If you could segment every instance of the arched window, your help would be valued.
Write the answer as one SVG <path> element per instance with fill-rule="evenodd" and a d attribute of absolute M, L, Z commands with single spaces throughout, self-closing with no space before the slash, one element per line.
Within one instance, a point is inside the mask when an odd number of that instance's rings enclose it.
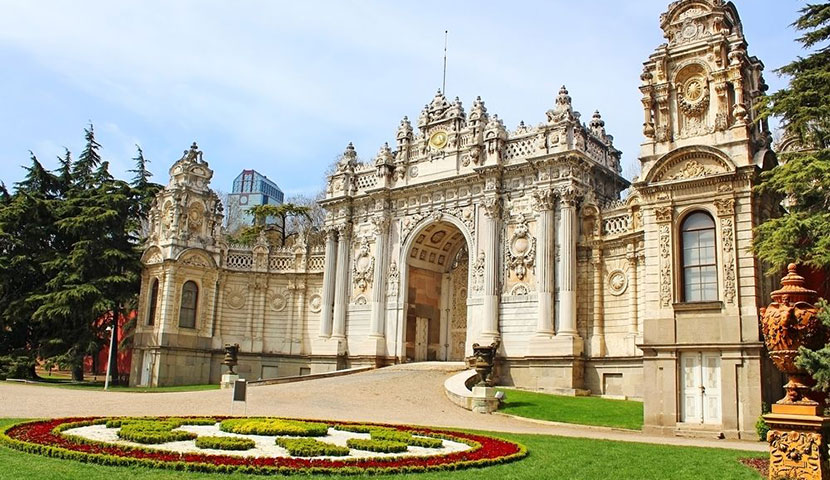
<path fill-rule="evenodd" d="M 198 295 L 198 287 L 195 282 L 189 281 L 183 284 L 179 318 L 179 327 L 184 328 L 195 328 L 196 320 L 196 315 Z"/>
<path fill-rule="evenodd" d="M 159 284 L 158 279 L 154 278 L 152 281 L 150 294 L 147 307 L 148 305 L 147 326 L 154 326 L 155 321 L 158 299 Z"/>
<path fill-rule="evenodd" d="M 688 302 L 716 301 L 718 297 L 715 232 L 715 224 L 711 216 L 703 212 L 695 212 L 686 217 L 681 226 L 682 265 L 683 279 L 683 301 Z"/>

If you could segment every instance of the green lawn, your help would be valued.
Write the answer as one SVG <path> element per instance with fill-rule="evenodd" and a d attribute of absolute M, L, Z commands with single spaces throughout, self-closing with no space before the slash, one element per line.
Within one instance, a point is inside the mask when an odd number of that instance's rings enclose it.
<path fill-rule="evenodd" d="M 465 480 L 497 479 L 502 480 L 535 479 L 564 479 L 663 480 L 708 479 L 731 480 L 761 480 L 761 475 L 737 462 L 739 458 L 764 456 L 754 452 L 744 452 L 728 450 L 669 446 L 533 435 L 486 433 L 491 435 L 522 443 L 529 449 L 530 455 L 521 461 L 505 465 L 450 473 L 444 472 L 392 475 L 372 477 L 381 480 L 399 479 L 436 480 L 440 479 Z M 216 480 L 233 479 L 255 480 L 260 477 L 240 474 L 230 475 L 202 474 L 143 468 L 107 467 L 31 455 L 0 447 L 0 480 L 36 479 L 41 480 L 81 479 L 86 480 L 110 480 L 114 478 L 178 480 L 189 479 Z M 318 477 L 328 480 L 360 478 L 332 475 Z M 0 429 L 13 420 L 0 419 Z"/>
<path fill-rule="evenodd" d="M 508 414 L 542 420 L 596 426 L 603 426 L 638 430 L 642 430 L 643 420 L 643 402 L 604 399 L 597 397 L 580 397 L 562 396 L 508 389 L 503 390 L 506 396 L 506 401 L 500 411 Z"/>
<path fill-rule="evenodd" d="M 215 384 L 204 384 L 200 385 L 190 385 L 159 387 L 132 387 L 116 385 L 110 385 L 108 390 L 119 392 L 141 392 L 139 393 L 198 391 L 219 389 L 221 385 Z M 87 390 L 104 389 L 104 381 L 75 382 L 66 379 L 44 378 L 35 383 L 17 383 L 24 385 L 36 387 L 43 386 Z"/>

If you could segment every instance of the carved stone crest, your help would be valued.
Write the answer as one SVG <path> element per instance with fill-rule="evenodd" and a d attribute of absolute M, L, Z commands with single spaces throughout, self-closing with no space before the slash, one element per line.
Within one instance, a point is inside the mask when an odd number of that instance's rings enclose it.
<path fill-rule="evenodd" d="M 505 245 L 505 263 L 509 269 L 512 269 L 519 280 L 523 280 L 527 274 L 527 269 L 532 267 L 534 263 L 536 248 L 536 238 L 529 233 L 529 229 L 527 223 L 523 221 L 515 227 L 513 234 L 509 240 Z"/>
<path fill-rule="evenodd" d="M 375 258 L 371 256 L 368 239 L 364 238 L 361 243 L 357 254 L 354 259 L 353 272 L 353 281 L 356 287 L 361 291 L 366 291 L 368 285 L 372 282 L 375 265 Z"/>

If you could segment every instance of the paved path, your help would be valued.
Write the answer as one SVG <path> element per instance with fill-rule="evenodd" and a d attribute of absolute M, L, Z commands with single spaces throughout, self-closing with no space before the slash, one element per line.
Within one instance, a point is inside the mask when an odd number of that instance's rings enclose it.
<path fill-rule="evenodd" d="M 358 374 L 293 383 L 249 388 L 247 414 L 407 424 L 533 434 L 540 434 L 662 444 L 767 451 L 767 444 L 756 442 L 650 436 L 635 432 L 562 424 L 541 424 L 499 415 L 481 415 L 464 410 L 451 403 L 444 394 L 443 383 L 450 373 L 444 368 L 395 366 Z M 243 404 L 237 404 L 231 413 L 230 390 L 214 390 L 195 392 L 140 393 L 91 391 L 5 382 L 0 382 L 0 417 L 25 418 L 77 416 L 156 415 L 243 415 Z"/>

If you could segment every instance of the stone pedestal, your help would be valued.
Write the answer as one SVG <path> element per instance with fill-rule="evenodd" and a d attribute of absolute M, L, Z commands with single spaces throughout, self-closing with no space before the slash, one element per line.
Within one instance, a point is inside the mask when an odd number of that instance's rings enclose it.
<path fill-rule="evenodd" d="M 499 400 L 495 397 L 496 389 L 489 387 L 482 387 L 476 386 L 472 388 L 473 396 L 473 400 L 472 411 L 478 413 L 492 413 L 498 409 Z"/>
<path fill-rule="evenodd" d="M 556 336 L 536 336 L 529 339 L 527 351 L 527 356 L 532 357 L 555 357 L 578 356 L 582 354 L 583 350 L 583 342 L 582 337 L 566 335 L 558 335 Z"/>
<path fill-rule="evenodd" d="M 232 389 L 236 381 L 240 379 L 239 374 L 231 374 L 227 373 L 222 375 L 220 384 L 222 389 Z"/>
<path fill-rule="evenodd" d="M 316 356 L 336 356 L 345 353 L 345 343 L 343 339 L 333 337 L 331 338 L 325 338 L 319 337 L 312 340 L 312 354 Z"/>
<path fill-rule="evenodd" d="M 777 407 L 799 407 L 795 405 L 781 405 L 775 404 L 772 413 L 763 416 L 770 428 L 767 437 L 770 447 L 770 460 L 769 479 L 774 480 L 780 479 L 817 480 L 830 480 L 830 467 L 828 463 L 826 430 L 830 423 L 830 418 L 794 412 L 790 413 L 776 413 Z"/>

